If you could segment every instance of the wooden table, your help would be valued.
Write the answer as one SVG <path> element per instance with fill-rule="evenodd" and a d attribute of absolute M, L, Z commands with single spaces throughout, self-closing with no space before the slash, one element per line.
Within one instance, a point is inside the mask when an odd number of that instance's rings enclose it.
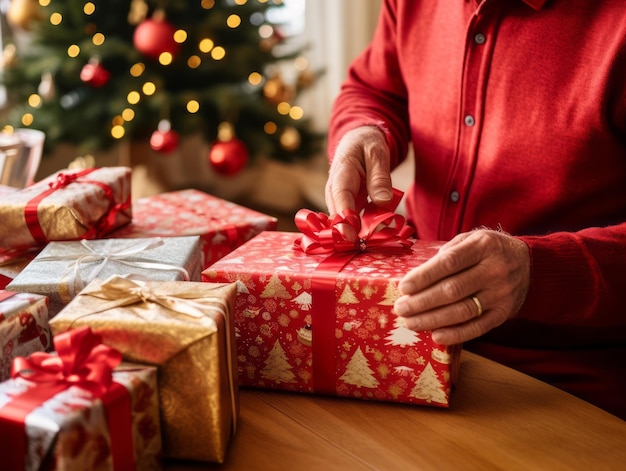
<path fill-rule="evenodd" d="M 226 461 L 223 465 L 168 463 L 165 469 L 173 471 L 214 470 L 278 471 L 389 470 L 397 471 L 412 470 L 615 470 L 626 469 L 626 422 L 551 386 L 464 350 L 457 390 L 453 392 L 451 409 L 441 409 L 347 399 L 246 389 L 241 391 L 241 412 L 238 432 L 231 443 Z"/>

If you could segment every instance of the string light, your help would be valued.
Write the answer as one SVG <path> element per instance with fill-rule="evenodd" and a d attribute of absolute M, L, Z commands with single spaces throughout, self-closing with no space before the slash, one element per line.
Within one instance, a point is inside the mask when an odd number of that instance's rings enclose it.
<path fill-rule="evenodd" d="M 288 115 L 291 108 L 291 104 L 290 106 L 289 103 L 285 102 L 280 102 L 277 106 L 277 111 L 282 115 Z"/>
<path fill-rule="evenodd" d="M 260 73 L 256 72 L 251 72 L 248 77 L 248 81 L 251 85 L 256 86 L 260 85 L 262 83 L 263 79 L 262 75 Z"/>
<path fill-rule="evenodd" d="M 210 9 L 214 7 L 215 3 L 215 1 L 213 0 L 202 0 L 201 3 L 202 8 L 206 9 Z"/>
<path fill-rule="evenodd" d="M 22 117 L 21 121 L 24 126 L 31 126 L 34 120 L 34 118 L 32 114 L 30 113 L 25 113 Z"/>
<path fill-rule="evenodd" d="M 236 28 L 241 25 L 242 19 L 238 16 L 240 15 L 232 14 L 227 18 L 226 22 L 229 27 L 233 29 Z"/>
<path fill-rule="evenodd" d="M 39 0 L 39 4 L 43 7 L 45 7 L 49 5 L 50 4 L 50 0 Z"/>
<path fill-rule="evenodd" d="M 41 97 L 37 94 L 31 94 L 28 98 L 28 103 L 30 107 L 34 108 L 38 108 L 42 105 L 42 101 Z"/>
<path fill-rule="evenodd" d="M 69 57 L 73 58 L 77 57 L 80 53 L 80 48 L 79 46 L 74 44 L 75 45 L 70 45 L 68 48 L 67 53 Z"/>
<path fill-rule="evenodd" d="M 214 43 L 211 39 L 207 38 L 201 40 L 198 47 L 201 52 L 206 53 L 210 52 L 213 48 L 214 47 Z"/>
<path fill-rule="evenodd" d="M 303 118 L 304 113 L 303 109 L 299 106 L 293 106 L 289 111 L 289 116 L 294 120 L 299 120 Z"/>
<path fill-rule="evenodd" d="M 104 34 L 100 33 L 93 34 L 92 41 L 94 45 L 99 46 L 103 44 L 105 40 L 105 38 Z"/>
<path fill-rule="evenodd" d="M 85 15 L 92 15 L 95 11 L 96 8 L 94 3 L 90 2 L 86 2 L 83 8 L 83 13 L 84 11 Z"/>
<path fill-rule="evenodd" d="M 140 100 L 140 96 L 139 92 L 136 91 L 132 91 L 128 93 L 127 98 L 127 102 L 132 105 L 133 105 L 137 104 Z"/>
<path fill-rule="evenodd" d="M 200 107 L 199 102 L 195 100 L 189 100 L 187 103 L 186 108 L 188 112 L 193 114 L 198 112 Z"/>
<path fill-rule="evenodd" d="M 266 122 L 264 126 L 264 130 L 267 134 L 271 135 L 275 134 L 278 128 L 277 127 L 276 123 L 269 121 L 271 122 Z"/>
<path fill-rule="evenodd" d="M 162 52 L 159 56 L 158 60 L 161 65 L 166 66 L 171 64 L 173 60 L 173 57 L 171 53 L 167 52 Z"/>
<path fill-rule="evenodd" d="M 131 76 L 136 77 L 140 77 L 143 73 L 145 70 L 145 64 L 144 64 L 140 62 L 133 64 L 130 69 L 130 72 Z"/>
<path fill-rule="evenodd" d="M 133 120 L 135 116 L 135 111 L 130 108 L 126 108 L 122 111 L 121 115 L 124 120 L 128 122 Z"/>
<path fill-rule="evenodd" d="M 156 85 L 152 82 L 145 82 L 142 88 L 143 93 L 148 96 L 153 95 L 156 91 Z"/>
<path fill-rule="evenodd" d="M 220 46 L 217 46 L 212 49 L 211 53 L 211 57 L 215 60 L 217 61 L 221 60 L 225 57 L 226 53 L 226 52 L 224 48 Z"/>
<path fill-rule="evenodd" d="M 58 26 L 62 21 L 62 16 L 61 14 L 57 12 L 53 12 L 50 16 L 49 20 L 52 25 L 54 26 Z"/>
<path fill-rule="evenodd" d="M 173 37 L 175 42 L 181 44 L 185 42 L 188 36 L 188 33 L 184 30 L 180 29 L 175 32 Z"/>
<path fill-rule="evenodd" d="M 272 26 L 265 24 L 259 27 L 259 36 L 264 39 L 266 39 L 270 38 L 274 34 L 274 30 Z"/>
<path fill-rule="evenodd" d="M 196 69 L 200 66 L 202 61 L 200 57 L 196 55 L 193 55 L 188 58 L 187 63 L 188 67 L 192 69 Z"/>
<path fill-rule="evenodd" d="M 120 139 L 124 137 L 125 133 L 125 130 L 123 126 L 119 125 L 114 125 L 111 130 L 111 136 L 116 139 Z"/>

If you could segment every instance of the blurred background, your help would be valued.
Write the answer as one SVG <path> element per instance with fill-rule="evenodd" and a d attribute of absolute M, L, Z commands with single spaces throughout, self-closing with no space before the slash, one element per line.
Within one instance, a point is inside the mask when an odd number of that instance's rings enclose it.
<path fill-rule="evenodd" d="M 177 1 L 155 0 L 0 0 L 2 42 L 0 108 L 4 136 L 21 129 L 36 129 L 46 134 L 34 177 L 35 181 L 65 167 L 126 165 L 133 167 L 133 198 L 192 187 L 262 211 L 288 222 L 300 207 L 324 211 L 323 190 L 328 168 L 325 137 L 331 107 L 351 60 L 366 47 L 375 26 L 381 0 L 197 0 Z"/>

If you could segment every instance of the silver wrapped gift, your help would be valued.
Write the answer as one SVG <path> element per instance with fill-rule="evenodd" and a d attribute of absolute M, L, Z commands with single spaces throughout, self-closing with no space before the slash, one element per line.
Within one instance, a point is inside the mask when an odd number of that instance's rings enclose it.
<path fill-rule="evenodd" d="M 7 290 L 40 294 L 48 297 L 50 301 L 49 312 L 51 318 L 73 299 L 87 284 L 96 278 L 107 278 L 114 275 L 131 276 L 142 279 L 160 281 L 201 281 L 201 256 L 199 236 L 184 236 L 184 237 L 121 239 L 105 239 L 50 242 L 7 286 Z"/>

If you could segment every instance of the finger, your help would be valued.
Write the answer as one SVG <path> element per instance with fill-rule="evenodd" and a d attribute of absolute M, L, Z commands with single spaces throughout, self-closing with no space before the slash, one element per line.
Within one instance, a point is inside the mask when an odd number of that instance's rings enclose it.
<path fill-rule="evenodd" d="M 368 150 L 365 155 L 366 177 L 367 192 L 372 202 L 377 205 L 383 207 L 391 201 L 392 197 L 392 182 L 390 168 L 390 158 L 388 148 L 380 146 L 375 146 Z"/>
<path fill-rule="evenodd" d="M 405 325 L 408 329 L 419 331 L 422 330 L 431 330 L 439 328 L 452 326 L 470 321 L 481 316 L 485 313 L 484 308 L 479 311 L 476 304 L 471 297 L 467 297 L 462 300 L 415 315 L 407 317 L 403 317 Z"/>
<path fill-rule="evenodd" d="M 412 269 L 400 280 L 398 287 L 402 294 L 412 294 L 421 291 L 458 273 L 463 272 L 476 265 L 484 258 L 481 251 L 468 249 L 469 244 L 460 243 L 456 245 L 447 247 L 445 250 L 441 250 L 431 258 L 419 266 Z M 461 292 L 457 294 L 458 298 L 468 295 L 468 292 Z M 455 288 L 452 285 L 450 289 Z"/>

